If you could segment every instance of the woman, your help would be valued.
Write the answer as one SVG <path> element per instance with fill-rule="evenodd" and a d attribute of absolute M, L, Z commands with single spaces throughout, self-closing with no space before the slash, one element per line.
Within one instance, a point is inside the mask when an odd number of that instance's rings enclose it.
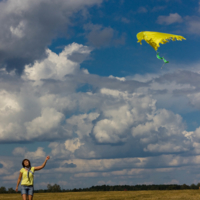
<path fill-rule="evenodd" d="M 16 191 L 17 193 L 18 191 L 18 187 L 21 180 L 22 178 L 21 187 L 21 193 L 23 200 L 26 200 L 28 195 L 29 200 L 33 200 L 34 189 L 33 185 L 34 181 L 34 171 L 36 171 L 40 170 L 45 167 L 47 160 L 51 159 L 49 158 L 51 157 L 47 156 L 44 163 L 40 166 L 36 167 L 31 167 L 31 164 L 29 160 L 28 159 L 24 159 L 22 162 L 22 164 L 23 168 L 20 171 L 19 177 L 17 182 Z"/>

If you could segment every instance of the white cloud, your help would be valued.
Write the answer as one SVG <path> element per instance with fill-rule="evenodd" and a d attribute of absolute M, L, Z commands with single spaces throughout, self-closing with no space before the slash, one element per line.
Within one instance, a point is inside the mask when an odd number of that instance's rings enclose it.
<path fill-rule="evenodd" d="M 29 152 L 25 153 L 24 157 L 28 159 L 34 159 L 34 160 L 38 159 L 45 158 L 46 154 L 45 152 L 44 152 L 42 147 L 38 147 L 36 151 L 34 152 Z"/>
<path fill-rule="evenodd" d="M 49 57 L 40 62 L 36 62 L 33 66 L 27 66 L 24 74 L 22 75 L 23 83 L 19 82 L 20 86 L 15 90 L 7 91 L 4 89 L 0 89 L 0 96 L 2 97 L 0 101 L 0 108 L 1 112 L 0 117 L 1 121 L 0 124 L 0 141 L 6 141 L 15 140 L 15 141 L 36 139 L 43 140 L 46 138 L 59 138 L 64 136 L 69 137 L 71 133 L 66 130 L 65 123 L 65 118 L 66 112 L 71 112 L 76 109 L 79 103 L 80 102 L 84 103 L 84 98 L 81 98 L 78 102 L 74 101 L 74 98 L 79 98 L 79 95 L 72 98 L 69 94 L 77 88 L 77 83 L 72 81 L 67 81 L 64 77 L 68 73 L 87 74 L 79 69 L 81 60 L 80 59 L 76 60 L 72 57 L 77 52 L 82 59 L 87 59 L 87 57 L 90 53 L 91 49 L 87 47 L 73 43 L 74 44 L 69 45 L 58 55 L 49 51 L 50 53 Z M 45 82 L 40 79 L 51 79 L 57 80 L 59 85 L 57 88 L 53 82 L 52 85 L 54 87 L 57 94 L 48 91 L 48 83 L 44 87 Z M 58 90 L 62 90 L 66 94 L 64 95 L 59 94 Z M 10 75 L 13 80 L 16 75 Z M 83 109 L 85 109 L 83 104 Z M 51 81 L 50 86 L 51 88 Z"/>
<path fill-rule="evenodd" d="M 3 90 L 0 91 L 0 138 L 4 139 L 7 138 L 11 137 L 11 135 L 17 133 L 15 132 L 21 131 L 21 129 L 19 123 L 19 114 L 24 111 L 23 110 L 19 103 L 19 97 L 14 93 L 9 92 L 3 89 Z"/>
<path fill-rule="evenodd" d="M 111 75 L 108 77 L 113 79 L 116 78 L 116 79 L 121 81 L 125 81 L 127 79 L 124 77 L 115 77 Z"/>
<path fill-rule="evenodd" d="M 129 94 L 126 92 L 120 92 L 116 90 L 101 89 L 101 93 L 108 99 L 115 102 L 115 104 L 110 104 L 104 106 L 102 112 L 102 116 L 100 120 L 94 125 L 93 133 L 96 139 L 100 143 L 112 143 L 125 142 L 129 135 L 130 128 L 136 124 L 146 120 L 146 118 L 150 117 L 152 111 L 155 110 L 155 101 L 148 96 L 142 97 L 138 94 Z M 145 113 L 148 112 L 148 114 Z"/>
<path fill-rule="evenodd" d="M 66 186 L 70 184 L 69 182 L 65 181 L 58 181 L 57 185 L 58 184 L 62 186 Z"/>
<path fill-rule="evenodd" d="M 132 132 L 133 136 L 140 139 L 140 142 L 145 145 L 144 151 L 157 152 L 177 152 L 186 151 L 190 150 L 191 146 L 191 141 L 183 134 L 184 128 L 185 128 L 180 115 L 176 115 L 173 113 L 164 109 L 156 111 L 154 115 L 154 116 L 144 124 L 139 124 L 137 127 L 133 127 Z"/>
<path fill-rule="evenodd" d="M 0 162 L 1 166 L 2 164 L 3 166 L 4 167 L 0 168 L 0 175 L 7 176 L 7 175 L 9 176 L 11 174 L 12 170 L 13 166 L 14 168 L 15 163 L 12 158 L 11 160 L 9 157 L 10 156 L 5 156 L 7 157 L 1 157 Z"/>
<path fill-rule="evenodd" d="M 58 55 L 50 50 L 48 48 L 47 53 L 48 57 L 45 59 L 39 62 L 35 61 L 34 65 L 26 65 L 25 68 L 23 78 L 25 81 L 26 79 L 31 80 L 38 81 L 42 79 L 54 79 L 63 80 L 66 74 L 72 74 L 78 71 L 79 71 L 80 65 L 79 61 L 71 60 L 70 59 L 73 55 L 74 54 L 78 54 L 83 56 L 82 60 L 85 56 L 86 59 L 89 54 L 90 54 L 91 50 L 89 47 L 81 45 L 75 43 L 71 43 L 73 44 L 66 46 L 62 52 Z"/>
<path fill-rule="evenodd" d="M 196 16 L 191 16 L 193 17 L 188 16 L 186 18 L 185 16 L 186 23 L 187 31 L 192 34 L 196 34 L 199 35 L 200 29 L 200 18 Z"/>
<path fill-rule="evenodd" d="M 60 152 L 61 156 L 71 157 L 73 154 L 81 156 L 87 156 L 94 158 L 101 155 L 99 151 L 91 149 L 95 147 L 94 143 L 103 144 L 113 144 L 128 143 L 136 137 L 141 143 L 141 150 L 149 152 L 172 152 L 189 151 L 191 144 L 191 140 L 184 133 L 184 125 L 180 116 L 164 109 L 157 110 L 156 105 L 156 101 L 151 95 L 149 88 L 155 91 L 162 90 L 166 90 L 172 95 L 174 90 L 191 89 L 195 89 L 189 82 L 179 83 L 170 80 L 170 76 L 168 77 L 170 81 L 160 82 L 160 75 L 150 76 L 143 79 L 143 87 L 139 87 L 134 93 L 124 90 L 124 84 L 128 84 L 129 78 L 122 77 L 122 78 L 110 76 L 103 81 L 106 87 L 102 88 L 95 92 L 82 92 L 76 93 L 74 89 L 66 90 L 65 85 L 72 86 L 76 88 L 79 83 L 85 83 L 86 79 L 92 86 L 93 82 L 89 80 L 94 75 L 86 74 L 79 69 L 80 62 L 70 58 L 75 53 L 83 54 L 85 59 L 89 56 L 91 50 L 87 47 L 73 43 L 72 45 L 68 45 L 58 56 L 50 51 L 49 57 L 28 68 L 23 75 L 24 84 L 21 85 L 20 92 L 10 93 L 4 90 L 3 94 L 8 99 L 0 104 L 4 110 L 8 106 L 7 102 L 11 102 L 9 106 L 14 111 L 1 127 L 1 140 L 4 141 L 10 139 L 14 141 L 25 140 L 33 141 L 38 140 L 42 141 L 56 139 L 64 138 L 65 144 L 51 143 L 52 155 L 57 156 Z M 55 73 L 46 73 L 46 69 L 41 77 L 40 72 L 44 67 L 51 70 L 55 69 Z M 118 89 L 109 89 L 112 82 L 118 84 Z M 68 76 L 64 77 L 68 71 L 72 71 L 72 76 Z M 73 134 L 76 134 L 77 139 L 72 139 Z M 97 75 L 94 82 L 99 80 Z M 139 81 L 140 77 L 133 77 Z M 148 87 L 144 84 L 148 81 Z M 75 75 L 75 79 L 70 78 Z M 52 85 L 51 80 L 54 79 Z M 31 72 L 27 73 L 28 69 Z M 155 99 L 158 96 L 154 95 Z M 47 80 L 40 80 L 44 78 Z"/>
<path fill-rule="evenodd" d="M 3 180 L 9 181 L 16 182 L 16 180 L 17 180 L 19 176 L 19 172 L 17 172 L 19 171 L 15 172 L 11 175 L 5 176 L 4 175 Z"/>
<path fill-rule="evenodd" d="M 7 116 L 12 115 L 12 114 L 17 112 L 18 113 L 21 109 L 20 105 L 19 104 L 17 101 L 17 96 L 14 94 L 8 92 L 4 90 L 1 90 L 0 93 L 1 100 L 0 101 L 0 109 L 1 115 L 4 115 L 4 118 L 6 114 Z"/>
<path fill-rule="evenodd" d="M 63 112 L 61 113 L 68 112 L 72 112 L 77 107 L 77 103 L 73 101 L 73 99 L 68 96 L 63 96 L 63 97 L 58 94 L 45 94 L 40 97 L 40 102 L 42 107 L 53 108 L 59 112 Z"/>
<path fill-rule="evenodd" d="M 71 154 L 72 153 L 68 150 L 66 148 L 65 144 L 64 144 L 57 142 L 52 142 L 47 146 L 52 149 L 51 154 L 53 158 L 56 157 L 63 157 L 68 158 Z"/>
<path fill-rule="evenodd" d="M 188 94 L 187 97 L 188 97 L 191 104 L 197 108 L 200 108 L 200 93 L 198 92 L 194 94 Z"/>
<path fill-rule="evenodd" d="M 87 172 L 94 172 L 92 171 L 100 172 L 107 171 L 113 169 L 120 168 L 121 170 L 122 166 L 124 168 L 130 168 L 130 164 L 132 166 L 140 166 L 142 165 L 142 161 L 141 161 L 137 158 L 124 158 L 122 159 L 92 159 L 88 160 L 82 159 L 72 159 L 68 160 L 69 163 L 69 161 L 76 165 L 76 168 L 64 168 L 66 167 L 56 169 L 57 172 L 66 172 L 75 173 L 80 172 L 78 173 Z M 81 174 L 80 175 L 81 177 Z"/>
<path fill-rule="evenodd" d="M 74 138 L 76 139 L 68 140 L 65 142 L 65 148 L 72 152 L 73 154 L 75 150 L 78 149 L 80 149 L 78 148 L 82 145 L 84 145 L 84 143 L 81 143 L 79 139 L 80 138 Z"/>
<path fill-rule="evenodd" d="M 100 115 L 97 113 L 88 113 L 90 114 L 85 114 L 73 116 L 70 118 L 66 120 L 67 124 L 69 128 L 71 127 L 73 131 L 77 132 L 76 133 L 79 137 L 81 139 L 85 136 L 89 136 L 93 127 L 92 121 L 96 119 Z"/>
<path fill-rule="evenodd" d="M 144 171 L 149 167 L 157 169 L 171 167 L 169 168 L 193 165 L 197 165 L 200 157 L 178 156 L 180 152 L 193 153 L 194 155 L 199 153 L 199 130 L 187 132 L 184 122 L 181 116 L 169 110 L 157 107 L 157 102 L 172 101 L 170 97 L 176 98 L 174 93 L 185 91 L 184 98 L 197 98 L 192 103 L 198 107 L 198 83 L 199 75 L 195 72 L 187 79 L 189 73 L 184 71 L 152 75 L 128 77 L 101 77 L 83 72 L 80 68 L 81 61 L 89 56 L 91 49 L 75 43 L 67 46 L 59 56 L 51 52 L 47 58 L 29 66 L 23 76 L 23 81 L 15 82 L 12 87 L 8 84 L 2 85 L 0 105 L 3 114 L 0 124 L 0 136 L 1 142 L 8 141 L 52 141 L 48 146 L 51 150 L 50 156 L 58 165 L 48 165 L 51 170 L 45 169 L 46 174 L 54 172 L 61 173 L 68 176 L 69 172 L 74 179 L 93 177 L 103 177 L 105 182 L 106 177 L 117 177 L 139 178 L 150 172 Z M 30 151 L 22 147 L 18 147 L 13 150 L 14 157 L 22 156 L 37 160 L 45 158 L 46 153 L 41 146 L 35 151 Z M 89 84 L 95 88 L 87 92 L 75 92 L 79 85 Z M 0 174 L 12 175 L 15 171 L 12 164 L 9 173 L 3 162 L 4 167 L 0 170 Z M 15 81 L 16 75 L 5 74 Z M 193 92 L 196 96 L 189 96 L 187 91 Z M 78 53 L 81 59 L 76 59 L 75 53 Z M 166 94 L 159 93 L 160 90 L 166 90 Z M 173 173 L 174 169 L 170 171 L 164 173 Z M 162 173 L 159 169 L 156 173 Z M 65 179 L 68 183 L 69 177 Z M 50 73 L 45 71 L 49 69 Z"/>
<path fill-rule="evenodd" d="M 46 47 L 58 31 L 66 31 L 67 25 L 71 23 L 70 17 L 77 11 L 82 10 L 87 14 L 87 7 L 100 4 L 101 0 L 83 0 L 67 1 L 59 0 L 55 3 L 49 3 L 49 0 L 29 1 L 22 0 L 0 2 L 0 21 L 2 25 L 0 32 L 0 50 L 6 55 L 3 59 L 9 61 L 13 57 L 21 58 L 20 65 L 27 64 L 21 79 L 13 71 L 8 73 L 4 67 L 0 72 L 1 79 L 0 94 L 0 142 L 35 141 L 51 141 L 48 146 L 51 150 L 51 158 L 58 165 L 48 165 L 51 170 L 45 169 L 46 179 L 54 172 L 58 174 L 58 179 L 52 179 L 59 184 L 66 186 L 73 184 L 67 180 L 101 177 L 102 182 L 98 183 L 114 184 L 113 178 L 117 177 L 118 179 L 135 178 L 141 182 L 145 174 L 159 175 L 163 173 L 167 176 L 176 172 L 174 168 L 191 165 L 191 169 L 199 164 L 200 157 L 194 155 L 200 152 L 199 143 L 200 133 L 199 128 L 193 131 L 187 131 L 183 120 L 180 115 L 167 109 L 168 104 L 173 104 L 176 108 L 181 104 L 181 108 L 185 113 L 189 106 L 188 100 L 195 108 L 199 108 L 199 75 L 195 72 L 188 76 L 189 72 L 182 71 L 167 73 L 139 75 L 132 77 L 101 77 L 91 74 L 85 69 L 80 69 L 80 63 L 89 58 L 92 48 L 74 43 L 65 47 L 61 53 L 57 55 L 49 49 L 45 51 Z M 123 43 L 125 36 L 118 37 L 117 33 L 113 28 L 100 25 L 88 24 L 85 27 L 89 43 L 98 46 Z M 45 158 L 46 153 L 43 147 L 39 147 L 34 151 L 28 151 L 28 148 L 16 147 L 12 153 L 16 159 L 22 156 L 38 161 Z M 19 173 L 15 169 L 15 161 L 0 158 L 3 166 L 0 170 L 3 181 L 16 181 Z M 160 16 L 157 22 L 166 25 L 183 22 L 182 17 L 176 13 L 168 16 Z M 183 18 L 188 22 L 189 31 L 198 33 L 198 18 Z M 89 92 L 76 91 L 86 84 L 91 87 Z M 42 3 L 47 5 L 45 12 L 40 7 Z M 137 11 L 145 13 L 147 9 L 143 7 Z M 177 177 L 168 179 L 176 184 Z M 122 22 L 129 23 L 128 19 L 122 17 Z M 39 185 L 46 187 L 48 180 Z M 187 156 L 190 152 L 195 156 Z M 146 182 L 153 183 L 149 178 Z M 6 32 L 8 39 L 4 38 Z M 157 10 L 162 8 L 157 6 Z M 180 94 L 178 98 L 175 94 Z M 180 151 L 183 156 L 179 155 Z"/>
<path fill-rule="evenodd" d="M 74 175 L 74 177 L 77 177 L 75 178 L 80 177 L 96 177 L 101 175 L 98 173 L 92 172 L 88 172 L 90 173 L 79 173 Z"/>
<path fill-rule="evenodd" d="M 16 1 L 10 0 L 6 1 L 0 1 L 0 23 L 2 24 L 0 32 L 0 51 L 3 53 L 0 59 L 1 63 L 10 64 L 5 66 L 10 69 L 16 69 L 21 72 L 25 64 L 33 63 L 36 59 L 40 59 L 45 57 L 45 50 L 55 36 L 60 36 L 64 37 L 68 34 L 67 32 L 68 26 L 72 24 L 73 19 L 73 15 L 79 11 L 86 18 L 87 9 L 93 6 L 102 4 L 102 0 L 87 0 L 83 1 L 79 0 L 70 1 L 60 0 L 55 1 L 47 0 L 39 0 L 35 1 L 27 0 L 18 0 Z"/>
<path fill-rule="evenodd" d="M 180 184 L 178 180 L 174 179 L 173 178 L 170 182 L 164 183 L 167 184 Z"/>
<path fill-rule="evenodd" d="M 157 23 L 160 24 L 164 24 L 169 25 L 175 23 L 182 23 L 183 21 L 182 17 L 177 13 L 172 14 L 171 12 L 169 16 L 159 16 L 157 20 Z"/>
<path fill-rule="evenodd" d="M 42 110 L 41 116 L 34 119 L 30 122 L 26 122 L 25 125 L 27 133 L 27 137 L 30 139 L 31 138 L 35 138 L 39 137 L 44 134 L 47 135 L 51 133 L 56 135 L 58 134 L 57 130 L 58 130 L 61 123 L 64 119 L 64 115 L 61 113 L 52 108 L 46 108 Z"/>
<path fill-rule="evenodd" d="M 124 185 L 122 184 L 118 184 L 118 182 L 115 182 L 110 180 L 108 181 L 98 181 L 96 185 Z"/>
<path fill-rule="evenodd" d="M 23 156 L 24 158 L 31 159 L 40 159 L 45 157 L 46 153 L 44 152 L 42 147 L 38 147 L 36 151 L 34 152 L 29 152 L 27 148 L 23 147 L 17 147 L 13 150 L 12 154 L 16 156 L 21 156 L 19 157 Z"/>
<path fill-rule="evenodd" d="M 25 37 L 24 36 L 24 34 L 25 24 L 26 26 L 25 21 L 21 21 L 15 29 L 12 25 L 10 28 L 11 33 L 15 36 L 19 38 Z"/>
<path fill-rule="evenodd" d="M 17 147 L 13 150 L 12 154 L 16 156 L 19 155 L 23 155 L 21 156 L 25 155 L 26 152 L 26 148 L 18 147 Z"/>

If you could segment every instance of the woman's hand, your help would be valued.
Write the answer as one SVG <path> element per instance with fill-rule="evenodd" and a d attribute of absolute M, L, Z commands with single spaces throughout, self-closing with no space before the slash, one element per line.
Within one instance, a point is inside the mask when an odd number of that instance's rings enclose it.
<path fill-rule="evenodd" d="M 15 191 L 18 192 L 18 187 L 16 187 Z"/>
<path fill-rule="evenodd" d="M 45 166 L 48 159 L 49 161 L 50 157 L 51 156 L 47 156 L 44 162 L 41 166 L 35 167 L 35 171 L 37 171 L 43 169 Z"/>
<path fill-rule="evenodd" d="M 46 160 L 49 160 L 50 158 L 50 156 L 48 156 L 47 155 Z"/>

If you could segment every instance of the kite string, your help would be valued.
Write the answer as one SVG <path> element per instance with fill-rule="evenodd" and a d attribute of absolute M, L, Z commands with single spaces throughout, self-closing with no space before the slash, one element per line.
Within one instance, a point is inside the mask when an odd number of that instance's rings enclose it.
<path fill-rule="evenodd" d="M 163 63 L 163 64 L 161 68 L 162 69 L 166 63 Z"/>

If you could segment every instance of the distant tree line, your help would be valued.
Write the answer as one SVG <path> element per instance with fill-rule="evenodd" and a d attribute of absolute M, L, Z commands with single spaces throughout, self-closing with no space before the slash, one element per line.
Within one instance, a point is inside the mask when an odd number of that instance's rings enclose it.
<path fill-rule="evenodd" d="M 2 186 L 1 188 L 0 186 L 0 193 L 16 193 L 16 191 L 12 188 L 8 188 L 8 190 L 6 190 L 6 188 Z"/>
<path fill-rule="evenodd" d="M 174 184 L 164 185 L 144 185 L 146 184 L 140 185 L 136 185 L 132 186 L 128 185 L 119 185 L 111 186 L 109 185 L 93 186 L 89 188 L 83 188 L 65 189 L 61 189 L 60 185 L 55 184 L 53 185 L 49 184 L 47 185 L 47 189 L 34 190 L 35 193 L 57 192 L 73 192 L 92 191 L 130 191 L 149 190 L 175 190 L 194 189 L 199 189 L 200 185 L 200 183 L 196 184 L 198 185 L 193 184 L 189 186 L 185 184 L 181 185 Z M 8 188 L 8 190 L 6 190 L 6 188 L 2 186 L 1 188 L 0 186 L 0 193 L 16 193 L 16 191 L 12 188 Z M 20 193 L 20 192 L 21 191 L 17 192 Z"/>

